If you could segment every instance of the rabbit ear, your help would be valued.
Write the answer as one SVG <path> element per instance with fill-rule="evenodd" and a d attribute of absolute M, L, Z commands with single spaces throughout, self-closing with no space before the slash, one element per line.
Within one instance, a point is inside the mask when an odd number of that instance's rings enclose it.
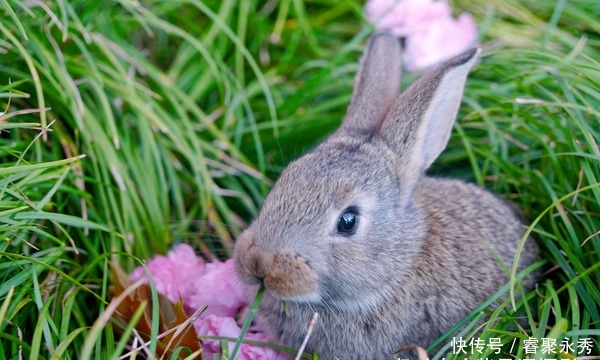
<path fill-rule="evenodd" d="M 381 135 L 386 141 L 402 159 L 403 171 L 414 172 L 414 179 L 427 169 L 440 154 L 446 146 L 458 111 L 468 73 L 478 58 L 481 49 L 473 49 L 454 58 L 432 71 L 424 75 L 399 97 L 385 118 L 381 127 Z"/>
<path fill-rule="evenodd" d="M 366 129 L 378 127 L 395 100 L 398 96 L 401 74 L 401 49 L 399 40 L 389 34 L 381 33 L 371 37 L 366 51 L 362 59 L 355 83 L 353 95 L 346 115 L 341 128 L 351 128 Z"/>

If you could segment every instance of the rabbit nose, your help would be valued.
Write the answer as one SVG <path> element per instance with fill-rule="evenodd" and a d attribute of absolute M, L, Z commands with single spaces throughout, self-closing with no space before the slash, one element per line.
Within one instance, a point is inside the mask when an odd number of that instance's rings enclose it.
<path fill-rule="evenodd" d="M 266 271 L 263 260 L 261 254 L 255 252 L 250 255 L 248 264 L 247 264 L 250 275 L 255 279 L 255 283 L 263 283 L 264 279 L 266 275 Z"/>
<path fill-rule="evenodd" d="M 255 285 L 262 284 L 267 272 L 264 256 L 264 251 L 255 246 L 254 242 L 250 242 L 244 249 L 238 249 L 244 254 L 240 254 L 240 261 L 238 265 L 238 272 L 242 280 L 249 285 Z"/>

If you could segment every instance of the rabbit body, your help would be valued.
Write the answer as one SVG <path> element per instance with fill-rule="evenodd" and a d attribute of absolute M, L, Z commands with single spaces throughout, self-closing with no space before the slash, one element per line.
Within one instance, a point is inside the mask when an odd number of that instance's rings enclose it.
<path fill-rule="evenodd" d="M 473 52 L 457 57 L 421 79 L 398 98 L 399 69 L 397 63 L 387 64 L 400 53 L 396 40 L 386 35 L 379 35 L 372 40 L 363 61 L 349 112 L 340 129 L 312 151 L 290 164 L 283 172 L 266 199 L 257 218 L 237 240 L 234 256 L 238 276 L 249 285 L 264 283 L 266 290 L 258 312 L 259 321 L 267 327 L 277 343 L 298 349 L 306 335 L 309 322 L 315 311 L 319 316 L 306 349 L 318 353 L 322 359 L 392 359 L 395 350 L 406 345 L 428 346 L 504 284 L 525 227 L 512 207 L 500 198 L 474 185 L 458 181 L 426 177 L 424 172 L 447 144 L 467 74 L 477 54 Z M 537 249 L 532 241 L 527 241 L 519 262 L 519 270 L 537 261 Z M 349 215 L 351 231 L 339 225 L 345 214 Z"/>

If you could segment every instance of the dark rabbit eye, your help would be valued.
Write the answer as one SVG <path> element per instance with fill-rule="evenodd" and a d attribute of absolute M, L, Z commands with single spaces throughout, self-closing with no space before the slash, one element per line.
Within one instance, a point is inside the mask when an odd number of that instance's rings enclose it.
<path fill-rule="evenodd" d="M 342 213 L 338 220 L 338 224 L 337 229 L 338 233 L 345 236 L 352 235 L 356 230 L 358 223 L 358 212 L 353 208 L 348 208 Z"/>

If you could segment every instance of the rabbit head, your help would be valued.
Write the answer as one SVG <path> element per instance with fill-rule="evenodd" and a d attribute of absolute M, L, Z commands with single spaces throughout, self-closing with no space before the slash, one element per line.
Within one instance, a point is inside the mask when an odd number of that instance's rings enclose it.
<path fill-rule="evenodd" d="M 379 34 L 372 38 L 362 59 L 351 103 L 340 128 L 319 146 L 292 163 L 285 169 L 267 197 L 257 218 L 238 238 L 234 254 L 238 275 L 247 284 L 264 283 L 268 295 L 276 299 L 300 303 L 328 305 L 351 311 L 376 306 L 389 294 L 396 292 L 404 273 L 408 272 L 422 248 L 426 232 L 423 210 L 412 198 L 414 190 L 425 171 L 445 148 L 457 113 L 468 72 L 478 58 L 479 50 L 473 49 L 451 60 L 420 78 L 406 91 L 400 95 L 401 55 L 399 41 L 388 34 Z"/>

